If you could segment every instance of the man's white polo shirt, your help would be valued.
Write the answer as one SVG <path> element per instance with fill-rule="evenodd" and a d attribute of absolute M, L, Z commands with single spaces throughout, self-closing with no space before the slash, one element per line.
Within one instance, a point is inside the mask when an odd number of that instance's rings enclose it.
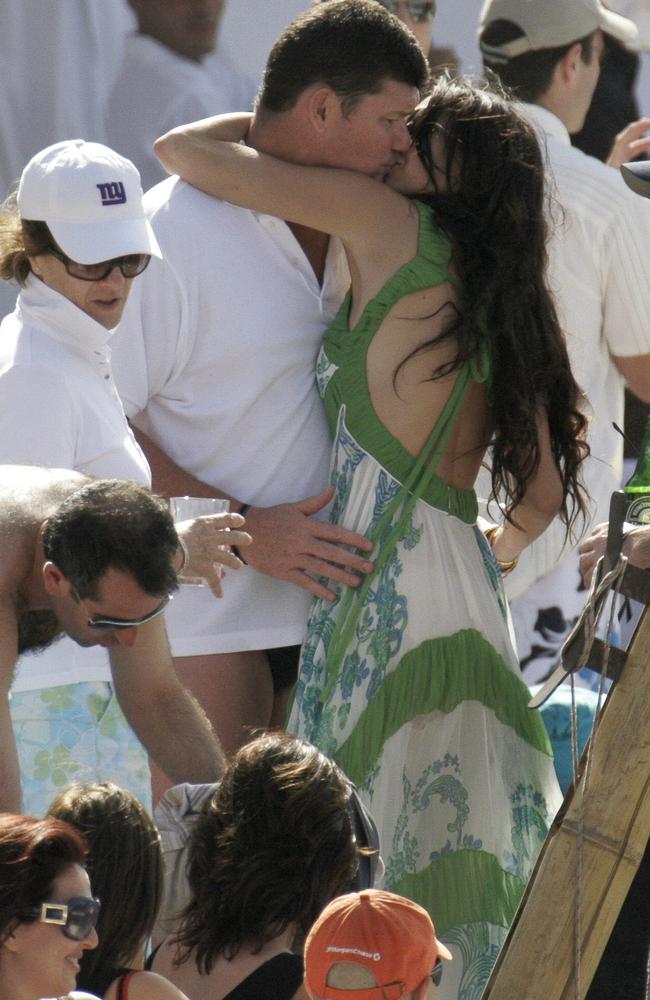
<path fill-rule="evenodd" d="M 322 491 L 328 479 L 330 437 L 315 380 L 316 358 L 324 330 L 332 320 L 350 280 L 341 247 L 332 241 L 321 288 L 301 247 L 284 221 L 233 206 L 204 194 L 175 178 L 153 188 L 144 199 L 165 259 L 153 260 L 135 290 L 113 344 L 114 375 L 128 415 L 183 469 L 249 504 L 266 506 L 297 500 Z M 278 581 L 247 567 L 226 576 L 223 599 L 217 602 L 206 588 L 184 587 L 166 615 L 173 653 L 179 655 L 261 649 L 301 642 L 311 596 L 291 583 Z"/>

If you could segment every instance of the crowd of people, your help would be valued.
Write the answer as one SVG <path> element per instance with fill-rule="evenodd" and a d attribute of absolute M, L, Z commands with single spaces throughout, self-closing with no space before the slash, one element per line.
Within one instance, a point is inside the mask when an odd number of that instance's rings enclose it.
<path fill-rule="evenodd" d="M 638 27 L 597 0 L 485 0 L 478 29 L 486 79 L 462 78 L 450 52 L 434 47 L 435 4 L 429 0 L 320 0 L 293 21 L 272 48 L 252 112 L 247 81 L 226 60 L 208 74 L 224 0 L 128 0 L 137 25 L 110 93 L 105 143 L 63 137 L 28 159 L 0 211 L 0 275 L 19 289 L 16 306 L 0 325 L 0 892 L 0 1000 L 86 995 L 121 1000 L 215 1000 L 402 997 L 476 1000 L 487 981 L 562 797 L 544 719 L 528 708 L 529 686 L 552 672 L 603 544 L 609 495 L 621 483 L 623 386 L 650 403 L 650 277 L 642 252 L 650 241 L 650 206 L 626 187 L 615 166 L 650 147 L 642 121 L 619 133 L 606 164 L 570 145 L 589 113 L 605 46 L 633 46 Z M 167 501 L 174 496 L 226 498 L 231 511 L 174 524 Z M 641 565 L 649 542 L 638 531 L 625 544 Z"/>

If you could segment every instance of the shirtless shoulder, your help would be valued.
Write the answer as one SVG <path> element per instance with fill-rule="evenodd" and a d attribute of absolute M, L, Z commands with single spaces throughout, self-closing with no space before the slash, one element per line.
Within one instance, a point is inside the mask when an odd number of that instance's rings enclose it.
<path fill-rule="evenodd" d="M 88 476 L 68 470 L 32 466 L 0 465 L 0 604 L 6 608 L 15 605 L 17 592 L 22 582 L 32 570 L 35 550 L 35 544 L 41 524 L 60 504 L 65 498 L 90 480 Z"/>

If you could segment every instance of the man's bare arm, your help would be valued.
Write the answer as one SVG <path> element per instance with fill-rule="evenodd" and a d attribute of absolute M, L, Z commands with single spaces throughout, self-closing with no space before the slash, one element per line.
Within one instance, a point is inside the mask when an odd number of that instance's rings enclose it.
<path fill-rule="evenodd" d="M 628 387 L 632 393 L 645 403 L 650 403 L 650 354 L 630 356 L 612 356 L 614 363 L 626 382 Z"/>
<path fill-rule="evenodd" d="M 607 521 L 596 525 L 589 537 L 582 542 L 579 547 L 580 559 L 580 568 L 585 586 L 590 586 L 593 573 L 600 558 L 605 552 L 609 525 Z M 643 525 L 627 530 L 621 549 L 622 553 L 628 557 L 630 564 L 643 569 L 650 569 L 650 526 Z"/>
<path fill-rule="evenodd" d="M 9 692 L 13 677 L 17 658 L 17 644 L 18 626 L 15 611 L 12 604 L 0 603 L 0 812 L 21 813 L 21 797 L 18 758 L 14 733 L 9 708 Z"/>
<path fill-rule="evenodd" d="M 617 170 L 624 164 L 635 159 L 643 153 L 647 153 L 650 148 L 650 138 L 647 134 L 650 124 L 650 119 L 643 118 L 630 123 L 616 135 L 608 156 L 606 163 Z"/>
<path fill-rule="evenodd" d="M 198 703 L 181 684 L 174 670 L 163 621 L 159 618 L 138 629 L 136 640 L 132 646 L 115 646 L 110 648 L 110 661 L 117 698 L 127 720 L 150 755 L 169 778 L 176 782 L 202 783 L 216 781 L 225 769 L 225 759 L 218 740 Z"/>
<path fill-rule="evenodd" d="M 272 507 L 251 507 L 246 512 L 246 528 L 254 538 L 244 557 L 247 563 L 269 576 L 291 582 L 318 597 L 333 601 L 336 593 L 314 577 L 323 577 L 338 584 L 356 587 L 361 583 L 362 575 L 372 570 L 372 564 L 363 556 L 351 550 L 369 553 L 373 546 L 364 536 L 332 524 L 315 520 L 311 517 L 326 506 L 333 497 L 333 489 L 329 488 L 321 494 L 293 503 L 278 504 Z M 136 430 L 136 435 L 152 468 L 154 490 L 164 496 L 183 495 L 224 497 L 231 500 L 234 509 L 239 509 L 246 498 L 235 498 L 193 477 L 178 466 L 143 432 Z"/>

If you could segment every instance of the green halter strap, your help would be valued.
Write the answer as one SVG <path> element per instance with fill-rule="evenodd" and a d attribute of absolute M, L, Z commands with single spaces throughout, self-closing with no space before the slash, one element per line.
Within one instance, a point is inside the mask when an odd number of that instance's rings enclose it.
<path fill-rule="evenodd" d="M 396 544 L 415 505 L 427 488 L 435 474 L 472 377 L 477 375 L 480 382 L 487 376 L 481 372 L 476 371 L 473 362 L 466 362 L 461 369 L 451 393 L 429 437 L 403 485 L 389 502 L 368 537 L 375 545 L 398 507 L 402 504 L 402 511 L 374 560 L 374 569 L 367 575 L 359 588 L 347 588 L 341 600 L 340 614 L 329 645 L 325 663 L 325 668 L 328 678 L 321 695 L 321 704 L 326 703 L 336 684 L 345 652 L 352 637 L 367 594 L 374 579 L 390 557 Z"/>

